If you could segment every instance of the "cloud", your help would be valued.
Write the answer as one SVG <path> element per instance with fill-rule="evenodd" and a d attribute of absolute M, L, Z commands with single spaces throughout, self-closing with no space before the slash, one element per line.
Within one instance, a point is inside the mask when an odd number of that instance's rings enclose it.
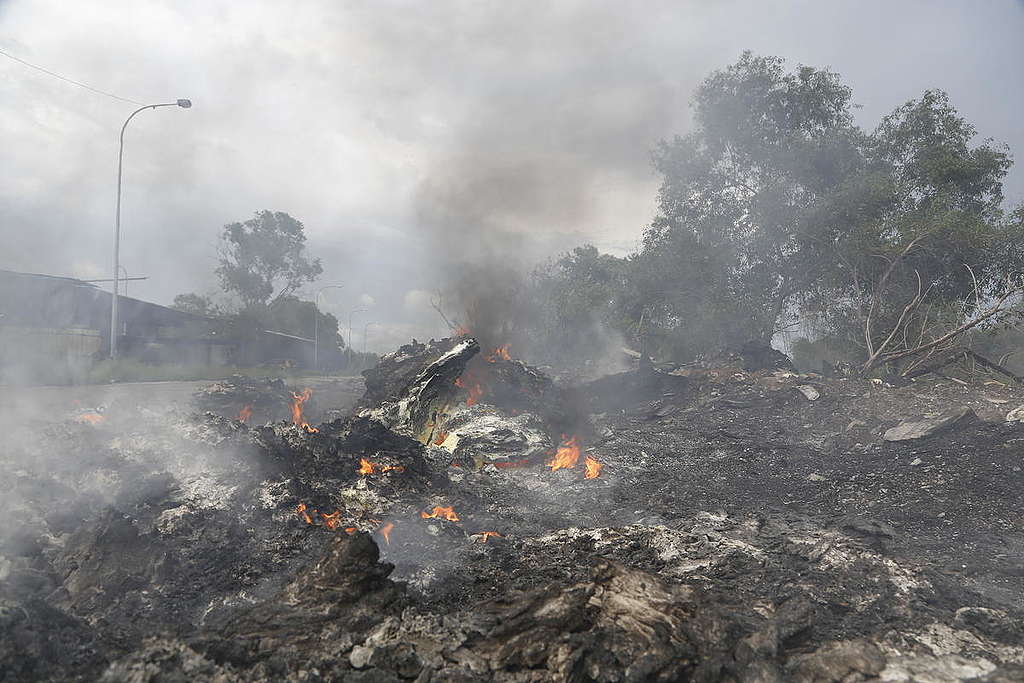
<path fill-rule="evenodd" d="M 930 87 L 943 87 L 982 134 L 1024 149 L 1024 130 L 1018 124 L 1024 93 L 1013 87 L 1024 59 L 1024 6 L 1017 3 L 904 2 L 790 3 L 567 0 L 558 3 L 353 1 L 304 3 L 153 0 L 69 3 L 58 0 L 10 0 L 0 4 L 0 45 L 23 58 L 103 89 L 146 102 L 192 97 L 194 108 L 145 110 L 129 124 L 125 149 L 122 261 L 131 273 L 151 278 L 131 285 L 133 295 L 166 303 L 178 292 L 215 290 L 216 243 L 222 226 L 265 208 L 287 211 L 306 223 L 309 250 L 324 261 L 323 282 L 342 282 L 374 299 L 374 317 L 391 330 L 430 336 L 437 314 L 406 302 L 408 291 L 434 292 L 461 262 L 526 263 L 584 240 L 621 253 L 635 244 L 653 209 L 657 182 L 648 160 L 655 141 L 688 130 L 690 94 L 703 77 L 748 49 L 837 70 L 853 88 L 860 122 L 870 128 L 888 111 Z M 0 59 L 0 136 L 5 142 L 0 172 L 0 267 L 59 274 L 110 270 L 119 128 L 132 108 Z M 1010 201 L 1024 201 L 1024 174 L 1015 168 L 1005 188 Z"/>

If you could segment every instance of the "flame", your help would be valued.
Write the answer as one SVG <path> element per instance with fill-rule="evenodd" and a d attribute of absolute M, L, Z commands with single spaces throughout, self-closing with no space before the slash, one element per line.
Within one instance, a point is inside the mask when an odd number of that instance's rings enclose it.
<path fill-rule="evenodd" d="M 74 422 L 96 425 L 104 422 L 106 418 L 104 415 L 96 413 L 82 413 L 74 418 Z"/>
<path fill-rule="evenodd" d="M 311 398 L 312 394 L 312 390 L 306 386 L 301 395 L 292 391 L 293 400 L 291 404 L 292 420 L 293 424 L 303 427 L 308 430 L 313 430 L 303 419 L 303 404 Z"/>
<path fill-rule="evenodd" d="M 343 530 L 348 534 L 351 535 L 355 533 L 358 529 L 355 527 L 347 527 Z"/>
<path fill-rule="evenodd" d="M 242 423 L 246 423 L 251 416 L 253 411 L 252 405 L 246 405 L 239 411 L 237 419 Z"/>
<path fill-rule="evenodd" d="M 506 344 L 494 349 L 491 354 L 486 356 L 485 360 L 490 363 L 494 363 L 500 360 L 511 360 L 509 352 L 509 344 Z"/>
<path fill-rule="evenodd" d="M 590 479 L 597 478 L 600 474 L 603 464 L 588 455 L 585 458 L 585 466 L 586 470 L 585 475 L 585 479 Z"/>
<path fill-rule="evenodd" d="M 458 337 L 467 336 L 471 333 L 465 326 L 459 325 L 454 331 L 454 336 Z"/>
<path fill-rule="evenodd" d="M 439 446 L 443 444 L 446 439 L 449 433 L 444 431 L 439 431 L 438 435 L 434 441 L 433 440 L 433 445 Z"/>
<path fill-rule="evenodd" d="M 395 525 L 391 522 L 386 522 L 379 530 L 385 541 L 389 545 L 390 543 L 389 536 Z"/>
<path fill-rule="evenodd" d="M 308 524 L 313 524 L 313 519 L 307 511 L 307 505 L 304 503 L 300 503 L 296 508 L 296 513 L 300 515 L 304 520 Z"/>
<path fill-rule="evenodd" d="M 333 530 L 339 528 L 341 524 L 340 518 L 341 514 L 340 509 L 331 514 L 319 513 L 324 522 L 324 525 Z"/>
<path fill-rule="evenodd" d="M 552 471 L 556 471 L 560 469 L 575 467 L 580 455 L 580 448 L 577 442 L 577 437 L 573 436 L 564 442 L 557 450 L 552 461 L 548 465 Z"/>
<path fill-rule="evenodd" d="M 390 471 L 402 472 L 405 470 L 405 466 L 395 465 L 383 465 L 369 461 L 364 458 L 360 458 L 360 466 L 357 471 L 361 475 L 367 475 L 372 474 L 378 471 L 382 473 Z"/>
<path fill-rule="evenodd" d="M 480 534 L 480 539 L 479 539 L 481 543 L 487 543 L 488 538 L 493 537 L 500 538 L 503 536 L 499 533 L 494 531 L 485 531 Z"/>
<path fill-rule="evenodd" d="M 492 465 L 499 469 L 515 469 L 528 467 L 530 463 L 528 460 L 520 460 L 516 461 L 497 461 L 485 462 L 484 465 Z"/>
<path fill-rule="evenodd" d="M 467 407 L 475 405 L 483 394 L 483 389 L 479 381 L 476 380 L 471 373 L 467 372 L 464 380 L 462 376 L 455 380 L 456 387 L 467 389 L 468 395 L 466 402 Z"/>
<path fill-rule="evenodd" d="M 435 506 L 431 512 L 421 512 L 420 516 L 425 519 L 432 518 L 443 518 L 449 521 L 461 521 L 452 506 L 445 507 L 443 506 Z"/>

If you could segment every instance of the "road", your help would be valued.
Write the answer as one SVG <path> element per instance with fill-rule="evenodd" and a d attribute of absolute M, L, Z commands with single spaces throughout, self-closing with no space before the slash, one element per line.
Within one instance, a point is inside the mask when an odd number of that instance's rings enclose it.
<path fill-rule="evenodd" d="M 0 412 L 6 419 L 41 418 L 51 414 L 56 422 L 72 415 L 97 409 L 104 412 L 142 409 L 159 412 L 184 411 L 192 409 L 192 396 L 197 390 L 214 382 L 215 380 L 173 381 L 118 383 L 97 385 L 19 387 L 8 386 L 0 387 Z M 334 415 L 348 411 L 363 393 L 363 377 L 326 377 L 322 378 L 306 378 L 288 381 L 289 386 L 310 387 L 317 398 L 317 404 Z M 288 406 L 283 404 L 279 418 L 284 419 L 288 413 Z"/>

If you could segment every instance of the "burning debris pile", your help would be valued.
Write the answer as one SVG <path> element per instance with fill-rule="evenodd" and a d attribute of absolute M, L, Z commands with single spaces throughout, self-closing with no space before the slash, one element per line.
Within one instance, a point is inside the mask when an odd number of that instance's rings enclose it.
<path fill-rule="evenodd" d="M 1019 422 L 962 422 L 946 448 L 932 440 L 887 443 L 880 436 L 901 412 L 950 402 L 945 386 L 897 388 L 797 374 L 785 368 L 659 371 L 649 366 L 573 389 L 558 385 L 502 347 L 482 352 L 475 338 L 462 337 L 403 346 L 366 374 L 366 392 L 351 417 L 309 425 L 306 391 L 281 397 L 290 419 L 261 425 L 227 416 L 142 416 L 124 433 L 101 424 L 21 425 L 22 452 L 5 455 L 7 519 L 22 520 L 0 546 L 0 678 L 15 680 L 296 680 L 713 681 L 1018 680 L 1024 670 L 1024 604 L 1019 584 L 1024 537 L 1014 492 L 1021 486 Z M 984 419 L 1003 403 L 1024 403 L 1024 393 L 1001 385 L 970 406 Z"/>

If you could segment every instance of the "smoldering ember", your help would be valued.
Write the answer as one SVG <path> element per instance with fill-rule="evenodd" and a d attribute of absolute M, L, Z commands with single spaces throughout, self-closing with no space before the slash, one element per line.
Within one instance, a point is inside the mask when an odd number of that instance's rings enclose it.
<path fill-rule="evenodd" d="M 778 351 L 725 355 L 710 363 L 668 367 L 642 360 L 635 368 L 586 383 L 559 383 L 504 351 L 483 350 L 471 335 L 405 345 L 365 372 L 365 393 L 344 417 L 309 423 L 310 391 L 282 393 L 274 383 L 224 381 L 196 394 L 197 407 L 215 402 L 219 412 L 163 414 L 116 406 L 64 416 L 22 415 L 9 437 L 26 448 L 5 461 L 5 519 L 17 524 L 0 557 L 3 593 L 0 665 L 6 679 L 141 681 L 196 680 L 506 681 L 733 680 L 738 681 L 1021 680 L 1024 658 L 1021 594 L 1021 424 L 1004 420 L 1006 406 L 1024 404 L 1024 389 L 1006 380 L 970 388 L 937 376 L 898 386 L 871 380 L 796 373 Z M 243 421 L 254 391 L 277 397 L 283 419 L 260 424 Z"/>

